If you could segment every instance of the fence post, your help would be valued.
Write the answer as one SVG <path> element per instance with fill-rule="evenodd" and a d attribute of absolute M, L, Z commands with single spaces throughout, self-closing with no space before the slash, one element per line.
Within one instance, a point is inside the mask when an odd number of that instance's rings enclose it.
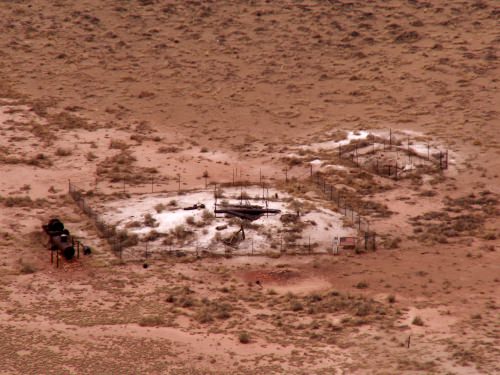
<path fill-rule="evenodd" d="M 287 171 L 287 167 L 285 167 L 285 182 L 287 183 L 288 182 Z"/>

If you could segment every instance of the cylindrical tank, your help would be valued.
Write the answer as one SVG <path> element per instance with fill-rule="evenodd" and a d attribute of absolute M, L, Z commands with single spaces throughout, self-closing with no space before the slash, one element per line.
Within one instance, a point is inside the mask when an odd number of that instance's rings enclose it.
<path fill-rule="evenodd" d="M 75 253 L 75 251 L 74 247 L 72 243 L 71 237 L 65 234 L 63 234 L 59 236 L 55 236 L 51 237 L 51 239 L 53 250 L 59 250 L 64 257 L 68 260 L 70 260 L 74 257 Z"/>

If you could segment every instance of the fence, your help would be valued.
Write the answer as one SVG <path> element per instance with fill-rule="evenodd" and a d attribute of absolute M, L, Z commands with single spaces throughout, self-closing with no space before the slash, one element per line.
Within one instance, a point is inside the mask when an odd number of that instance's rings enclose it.
<path fill-rule="evenodd" d="M 127 254 L 129 259 L 139 257 L 171 256 L 186 253 L 195 254 L 199 256 L 240 255 L 253 255 L 271 252 L 275 254 L 316 254 L 317 243 L 309 241 L 303 243 L 297 242 L 285 242 L 281 238 L 279 244 L 257 249 L 254 248 L 253 241 L 250 237 L 245 246 L 235 249 L 225 245 L 222 251 L 214 251 L 207 247 L 198 246 L 182 247 L 164 246 L 162 250 L 153 252 L 148 249 L 148 242 L 144 243 L 145 251 L 134 254 Z M 92 221 L 102 238 L 106 239 L 116 253 L 122 258 L 127 247 L 138 245 L 138 236 L 130 233 L 125 229 L 118 229 L 116 225 L 108 224 L 105 219 L 90 206 L 84 195 L 85 190 L 70 181 L 68 187 L 70 195 L 79 207 Z M 369 222 L 364 218 L 343 199 L 340 192 L 331 185 L 318 173 L 313 174 L 311 168 L 311 178 L 329 200 L 336 202 L 339 213 L 343 214 L 354 226 L 359 232 L 364 240 L 365 249 L 375 250 L 375 233 L 370 230 Z M 162 183 L 163 187 L 168 184 L 171 188 L 158 191 L 158 184 L 152 179 L 146 183 L 133 185 L 134 192 L 141 194 L 147 193 L 201 191 L 205 189 L 183 189 L 181 185 L 181 178 L 177 177 L 176 184 L 172 189 L 172 183 Z M 208 183 L 207 178 L 204 180 L 206 189 L 212 191 L 211 184 L 217 192 L 217 186 L 262 186 L 262 199 L 268 199 L 269 183 L 265 182 L 263 176 L 259 172 L 259 182 L 241 181 L 236 180 L 237 174 L 234 170 L 232 180 L 222 183 Z M 283 179 L 286 184 L 289 180 L 288 169 L 284 169 Z M 123 183 L 123 192 L 132 192 L 130 187 L 127 191 L 127 186 Z M 121 188 L 120 184 L 115 183 L 112 188 Z M 98 185 L 96 181 L 93 191 L 97 190 Z M 263 191 L 267 189 L 267 195 Z M 299 178 L 304 178 L 307 174 Z M 158 177 L 157 181 L 162 180 Z"/>
<path fill-rule="evenodd" d="M 427 165 L 432 166 L 437 170 L 447 170 L 449 165 L 448 150 L 441 150 L 431 153 L 431 148 L 429 143 L 426 144 L 426 155 L 414 148 L 410 146 L 409 136 L 406 147 L 399 141 L 392 141 L 392 131 L 389 140 L 373 136 L 369 138 L 354 142 L 344 146 L 339 145 L 337 149 L 339 160 L 348 160 L 357 167 L 369 170 L 381 176 L 389 177 L 398 180 L 402 173 L 407 170 L 405 166 L 410 165 L 410 170 L 415 166 Z M 381 150 L 383 153 L 390 152 L 396 152 L 396 158 L 381 158 L 377 156 L 375 160 L 371 160 L 371 163 L 363 159 L 370 155 L 374 155 Z M 408 163 L 400 162 L 398 153 L 405 154 L 408 159 Z"/>
<path fill-rule="evenodd" d="M 351 206 L 349 204 L 347 200 L 342 197 L 342 193 L 332 185 L 328 183 L 326 179 L 318 172 L 312 173 L 311 169 L 311 180 L 319 189 L 322 192 L 326 199 L 336 204 L 339 213 L 343 214 L 360 233 L 364 242 L 364 248 L 367 250 L 376 250 L 376 233 L 370 229 L 370 222 L 365 218 Z"/>
<path fill-rule="evenodd" d="M 116 226 L 106 223 L 100 215 L 93 209 L 92 209 L 83 196 L 82 191 L 84 191 L 74 184 L 70 182 L 68 184 L 68 192 L 78 206 L 92 221 L 96 228 L 103 238 L 105 238 L 115 252 L 116 252 L 122 257 L 123 248 L 137 243 L 137 238 L 131 235 L 125 230 L 118 230 Z"/>

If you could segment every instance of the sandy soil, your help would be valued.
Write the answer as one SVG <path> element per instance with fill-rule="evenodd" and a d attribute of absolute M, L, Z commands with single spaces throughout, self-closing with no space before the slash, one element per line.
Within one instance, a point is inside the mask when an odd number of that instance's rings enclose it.
<path fill-rule="evenodd" d="M 132 1 L 0 1 L 0 338 L 0 374 L 500 374 L 500 307 L 500 172 L 498 28 L 499 9 L 496 1 L 318 1 L 308 2 L 231 1 L 219 2 L 136 0 Z M 308 215 L 339 208 L 308 179 L 311 166 L 369 221 L 377 236 L 377 252 L 349 251 L 332 254 L 212 257 L 183 256 L 141 261 L 121 261 L 93 224 L 68 195 L 68 179 L 80 187 L 87 198 L 101 208 L 158 194 L 173 195 L 179 190 L 204 188 L 207 184 L 259 182 L 308 204 Z M 427 141 L 450 151 L 450 168 L 442 172 L 430 167 L 394 180 L 336 158 L 336 146 L 350 147 L 345 135 L 358 142 L 371 130 L 386 133 L 388 129 L 409 135 L 413 146 L 424 153 Z M 62 263 L 59 269 L 52 264 L 40 226 L 52 217 L 59 216 L 74 234 L 93 249 L 92 255 Z"/>

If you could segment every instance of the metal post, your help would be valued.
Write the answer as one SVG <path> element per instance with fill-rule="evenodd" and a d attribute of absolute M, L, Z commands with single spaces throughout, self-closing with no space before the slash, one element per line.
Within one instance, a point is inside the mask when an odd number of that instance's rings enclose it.
<path fill-rule="evenodd" d="M 154 176 L 152 176 L 151 179 L 151 193 L 155 192 L 154 191 Z"/>
<path fill-rule="evenodd" d="M 330 185 L 330 201 L 333 201 L 333 187 L 334 186 Z"/>
<path fill-rule="evenodd" d="M 310 165 L 310 173 L 311 181 L 313 178 L 313 167 L 311 163 Z"/>
<path fill-rule="evenodd" d="M 389 149 L 392 149 L 392 128 L 390 128 L 390 132 L 389 145 Z"/>
<path fill-rule="evenodd" d="M 287 172 L 287 168 L 285 166 L 285 182 L 288 182 Z"/>
<path fill-rule="evenodd" d="M 123 179 L 123 193 L 127 192 L 126 191 L 125 179 Z"/>
<path fill-rule="evenodd" d="M 53 251 L 51 248 L 51 264 L 53 264 Z"/>
<path fill-rule="evenodd" d="M 59 268 L 59 249 L 57 249 L 56 256 L 56 267 Z"/>
<path fill-rule="evenodd" d="M 80 256 L 80 241 L 77 240 L 77 257 L 79 260 Z"/>
<path fill-rule="evenodd" d="M 180 194 L 181 186 L 181 177 L 179 173 L 178 175 L 178 191 Z"/>

